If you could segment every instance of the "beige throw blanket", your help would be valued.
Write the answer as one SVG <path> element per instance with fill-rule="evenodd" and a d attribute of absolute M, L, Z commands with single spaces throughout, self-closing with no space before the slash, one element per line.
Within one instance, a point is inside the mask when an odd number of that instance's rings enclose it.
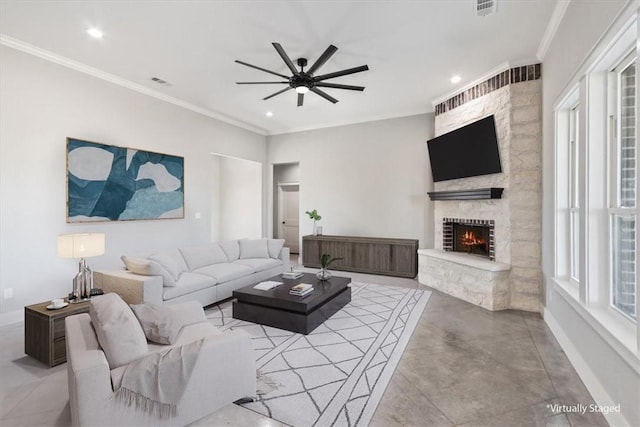
<path fill-rule="evenodd" d="M 186 388 L 198 358 L 204 339 L 201 339 L 190 343 L 170 348 L 166 351 L 152 353 L 129 364 L 125 371 L 121 383 L 121 387 L 115 392 L 115 398 L 146 412 L 155 413 L 162 417 L 177 416 L 177 406 Z"/>

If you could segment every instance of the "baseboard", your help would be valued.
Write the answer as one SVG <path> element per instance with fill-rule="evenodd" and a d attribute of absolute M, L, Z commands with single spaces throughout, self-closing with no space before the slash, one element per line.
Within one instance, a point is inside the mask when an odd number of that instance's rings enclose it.
<path fill-rule="evenodd" d="M 559 343 L 581 379 L 594 399 L 596 404 L 602 406 L 615 406 L 620 402 L 614 402 L 591 369 L 585 360 L 548 309 L 544 307 L 544 321 L 545 321 Z M 612 412 L 604 415 L 610 426 L 631 426 L 622 413 Z"/>
<path fill-rule="evenodd" d="M 23 315 L 24 311 L 22 310 L 17 310 L 9 312 L 0 314 L 0 326 L 4 326 L 16 323 L 22 322 L 24 319 Z"/>

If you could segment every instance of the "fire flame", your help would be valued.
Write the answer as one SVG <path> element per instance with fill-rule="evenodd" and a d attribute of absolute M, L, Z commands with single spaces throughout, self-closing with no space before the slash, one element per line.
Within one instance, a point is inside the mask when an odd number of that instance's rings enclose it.
<path fill-rule="evenodd" d="M 460 239 L 462 244 L 466 246 L 486 245 L 487 242 L 483 239 L 479 238 L 471 231 L 466 231 L 461 237 Z"/>

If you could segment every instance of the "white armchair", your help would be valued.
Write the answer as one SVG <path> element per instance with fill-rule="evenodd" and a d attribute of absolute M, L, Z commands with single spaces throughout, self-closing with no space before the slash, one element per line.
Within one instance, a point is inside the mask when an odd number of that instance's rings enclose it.
<path fill-rule="evenodd" d="M 89 315 L 81 314 L 65 318 L 69 392 L 71 416 L 73 425 L 92 426 L 183 426 L 206 416 L 220 408 L 239 399 L 256 395 L 255 358 L 249 335 L 242 331 L 232 331 L 222 333 L 209 323 L 198 323 L 184 327 L 178 341 L 173 345 L 181 345 L 204 337 L 205 340 L 188 384 L 177 407 L 177 417 L 163 417 L 137 409 L 135 405 L 130 406 L 115 398 L 113 384 L 126 366 L 111 371 L 105 355 L 100 346 Z M 169 347 L 149 343 L 149 352 Z"/>

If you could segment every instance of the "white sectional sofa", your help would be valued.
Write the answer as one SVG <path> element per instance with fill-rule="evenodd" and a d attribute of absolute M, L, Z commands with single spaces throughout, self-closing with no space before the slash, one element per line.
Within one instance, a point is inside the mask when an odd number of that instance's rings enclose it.
<path fill-rule="evenodd" d="M 101 288 L 105 293 L 114 292 L 118 294 L 129 304 L 138 304 L 147 302 L 156 304 L 185 302 L 195 300 L 206 306 L 230 297 L 235 289 L 259 282 L 289 270 L 289 249 L 284 247 L 284 239 L 241 239 L 155 252 L 137 256 L 121 256 L 127 269 L 94 271 L 94 287 Z"/>

